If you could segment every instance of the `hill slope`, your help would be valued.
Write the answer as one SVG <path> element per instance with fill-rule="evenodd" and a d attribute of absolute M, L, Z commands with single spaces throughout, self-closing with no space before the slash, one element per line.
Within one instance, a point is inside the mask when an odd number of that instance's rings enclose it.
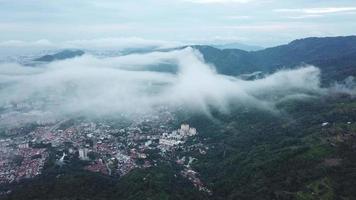
<path fill-rule="evenodd" d="M 230 75 L 237 75 L 251 73 L 258 71 L 269 73 L 282 68 L 291 68 L 306 64 L 310 64 L 318 66 L 323 71 L 323 80 L 332 79 L 338 80 L 346 78 L 347 76 L 356 75 L 356 36 L 348 36 L 345 37 L 308 38 L 292 41 L 291 43 L 258 51 L 250 52 L 237 49 L 226 49 L 222 50 L 208 46 L 192 46 L 202 53 L 206 61 L 215 65 L 219 73 Z"/>

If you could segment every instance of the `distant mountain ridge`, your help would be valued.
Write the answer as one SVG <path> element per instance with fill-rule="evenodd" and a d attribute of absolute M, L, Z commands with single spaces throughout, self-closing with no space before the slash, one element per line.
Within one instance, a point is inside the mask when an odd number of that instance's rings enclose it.
<path fill-rule="evenodd" d="M 356 76 L 356 36 L 344 36 L 342 37 L 325 37 L 321 38 L 313 37 L 295 40 L 287 44 L 255 51 L 247 51 L 239 49 L 221 49 L 207 45 L 191 45 L 191 47 L 200 51 L 204 57 L 205 61 L 214 65 L 218 73 L 226 75 L 237 76 L 258 72 L 265 73 L 270 73 L 283 68 L 295 68 L 303 65 L 310 64 L 319 67 L 322 71 L 322 78 L 323 82 L 331 82 L 337 80 L 342 80 L 349 76 Z M 36 59 L 33 61 L 45 62 L 49 62 L 82 56 L 85 52 L 81 50 L 64 50 L 51 55 L 46 55 Z M 125 55 L 135 53 L 148 53 L 156 51 L 165 52 L 185 48 L 188 46 L 174 48 L 157 50 L 153 49 L 131 49 L 121 52 L 120 55 Z M 175 71 L 175 67 L 165 66 L 153 67 L 154 71 L 171 72 Z"/>
<path fill-rule="evenodd" d="M 222 50 L 209 46 L 191 46 L 201 52 L 206 62 L 211 63 L 215 65 L 218 73 L 229 75 L 238 75 L 252 73 L 258 71 L 266 73 L 270 73 L 282 68 L 294 68 L 304 64 L 311 64 L 320 68 L 323 74 L 322 77 L 325 82 L 329 79 L 337 80 L 346 78 L 348 76 L 356 76 L 356 36 L 346 36 L 344 37 L 334 37 L 316 38 L 316 37 L 294 40 L 288 44 L 252 52 L 236 49 L 226 49 Z"/>
<path fill-rule="evenodd" d="M 45 55 L 36 59 L 34 59 L 34 61 L 43 62 L 51 62 L 57 60 L 61 60 L 68 59 L 84 55 L 85 53 L 84 51 L 80 50 L 64 50 L 57 53 L 49 55 Z"/>

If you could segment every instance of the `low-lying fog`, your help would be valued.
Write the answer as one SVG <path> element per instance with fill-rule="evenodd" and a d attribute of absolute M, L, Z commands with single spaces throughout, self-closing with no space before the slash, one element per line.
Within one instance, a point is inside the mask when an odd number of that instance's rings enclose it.
<path fill-rule="evenodd" d="M 156 52 L 145 54 L 133 54 L 125 56 L 105 58 L 99 58 L 89 55 L 67 60 L 54 62 L 49 64 L 35 67 L 22 66 L 17 64 L 0 64 L 0 105 L 2 114 L 1 123 L 8 123 L 15 118 L 25 120 L 37 120 L 41 118 L 49 119 L 54 117 L 69 116 L 112 115 L 146 112 L 151 112 L 158 106 L 168 106 L 172 108 L 181 107 L 192 110 L 209 113 L 211 106 L 227 113 L 230 105 L 251 106 L 273 111 L 276 103 L 293 98 L 307 98 L 322 93 L 319 78 L 320 73 L 319 69 L 313 66 L 306 66 L 293 70 L 283 70 L 254 81 L 247 81 L 232 77 L 220 75 L 215 72 L 214 67 L 204 62 L 201 53 L 191 48 L 166 52 Z M 152 66 L 176 66 L 177 73 L 152 71 Z"/>

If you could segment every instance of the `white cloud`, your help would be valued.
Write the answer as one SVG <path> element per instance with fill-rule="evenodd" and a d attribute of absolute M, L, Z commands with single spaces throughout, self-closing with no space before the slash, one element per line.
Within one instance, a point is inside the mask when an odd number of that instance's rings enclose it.
<path fill-rule="evenodd" d="M 217 36 L 202 38 L 204 37 L 196 38 L 192 38 L 189 40 L 186 41 L 190 44 L 204 44 L 209 45 L 227 43 L 243 42 L 247 42 L 248 38 L 235 36 L 223 36 L 215 35 Z"/>
<path fill-rule="evenodd" d="M 291 16 L 286 18 L 293 19 L 300 19 L 315 18 L 320 18 L 324 17 L 323 15 L 315 14 L 310 14 L 308 15 Z"/>
<path fill-rule="evenodd" d="M 258 37 L 253 30 L 242 33 L 232 31 L 228 33 L 224 30 L 214 29 L 216 30 L 205 31 L 205 27 L 214 26 L 243 25 L 242 22 L 251 22 L 248 24 L 283 21 L 288 17 L 296 19 L 307 18 L 317 15 L 322 15 L 330 13 L 338 13 L 355 12 L 355 4 L 350 0 L 339 2 L 340 7 L 334 6 L 338 3 L 334 0 L 326 1 L 320 1 L 312 3 L 304 0 L 298 2 L 270 0 L 150 0 L 135 1 L 125 0 L 118 1 L 112 0 L 99 1 L 89 0 L 85 1 L 75 0 L 52 1 L 38 0 L 27 0 L 20 3 L 16 1 L 5 0 L 1 2 L 0 15 L 0 40 L 37 40 L 43 38 L 55 41 L 76 40 L 98 38 L 105 38 L 134 36 L 164 40 L 181 40 L 225 34 L 251 38 L 264 46 L 271 45 L 270 40 L 271 36 L 260 32 Z M 333 18 L 329 17 L 327 22 L 323 21 L 320 25 L 333 26 L 333 32 L 315 29 L 290 36 L 288 40 L 296 39 L 301 36 L 315 36 L 312 32 L 322 32 L 323 36 L 332 35 L 347 35 L 353 33 L 351 29 L 352 17 L 345 16 L 344 18 L 338 17 Z M 275 45 L 287 41 L 284 39 L 285 32 L 275 32 L 273 40 Z M 282 8 L 275 11 L 286 12 L 285 16 L 270 11 L 276 8 Z M 312 5 L 318 5 L 314 9 Z"/>
<path fill-rule="evenodd" d="M 295 13 L 299 13 L 312 14 L 310 15 L 317 14 L 325 14 L 338 13 L 345 12 L 356 11 L 356 7 L 326 7 L 322 8 L 309 8 L 291 9 L 276 9 L 273 11 L 278 12 Z"/>
<path fill-rule="evenodd" d="M 29 115 L 38 115 L 32 118 L 37 120 L 40 116 L 47 118 L 51 115 L 56 117 L 106 115 L 116 115 L 125 113 L 130 114 L 140 112 L 153 112 L 157 106 L 167 106 L 173 109 L 177 107 L 209 113 L 211 107 L 224 111 L 228 111 L 231 104 L 270 110 L 274 110 L 275 103 L 284 99 L 308 95 L 313 92 L 320 93 L 319 82 L 319 69 L 311 66 L 294 70 L 281 71 L 262 79 L 254 81 L 246 81 L 236 78 L 217 74 L 212 66 L 207 65 L 203 60 L 201 54 L 191 48 L 167 52 L 159 52 L 107 58 L 98 58 L 88 55 L 73 59 L 55 62 L 38 68 L 32 68 L 20 66 L 10 66 L 6 64 L 0 65 L 0 78 L 2 86 L 0 90 L 0 107 L 10 107 L 15 104 L 28 105 L 27 111 L 23 113 L 19 112 L 12 117 L 8 116 L 0 119 L 0 124 L 23 119 L 32 119 Z M 162 64 L 178 65 L 178 74 L 150 71 L 150 67 Z"/>
<path fill-rule="evenodd" d="M 183 0 L 185 1 L 194 3 L 205 4 L 211 4 L 226 3 L 248 3 L 254 1 L 252 0 Z"/>
<path fill-rule="evenodd" d="M 277 31 L 296 31 L 312 29 L 319 28 L 317 24 L 296 23 L 292 23 L 288 22 L 288 23 L 281 22 L 278 22 L 274 23 L 262 23 L 260 24 L 242 25 L 225 26 L 215 27 L 217 28 L 229 30 L 248 31 L 252 31 L 262 33 L 266 33 L 271 32 L 275 33 Z"/>
<path fill-rule="evenodd" d="M 176 42 L 167 41 L 159 40 L 150 40 L 137 37 L 124 37 L 120 38 L 103 38 L 99 39 L 81 40 L 68 41 L 63 43 L 64 46 L 75 47 L 75 48 L 94 49 L 117 49 L 138 48 L 152 47 L 159 48 L 167 48 L 182 45 L 182 43 Z"/>
<path fill-rule="evenodd" d="M 41 40 L 34 41 L 30 41 L 12 40 L 0 42 L 0 48 L 8 48 L 17 47 L 21 48 L 32 47 L 50 47 L 54 45 L 53 43 L 48 40 L 43 39 Z"/>
<path fill-rule="evenodd" d="M 242 20 L 251 19 L 252 17 L 253 16 L 243 15 L 237 15 L 233 16 L 228 16 L 224 17 L 225 19 L 238 20 Z"/>
<path fill-rule="evenodd" d="M 350 76 L 343 80 L 344 81 L 334 83 L 334 85 L 330 88 L 330 92 L 333 93 L 342 93 L 350 95 L 353 97 L 356 97 L 356 81 L 355 77 L 351 76 Z"/>
<path fill-rule="evenodd" d="M 153 40 L 145 39 L 137 37 L 119 37 L 114 38 L 104 38 L 81 40 L 75 40 L 60 42 L 53 42 L 45 39 L 34 41 L 28 41 L 14 40 L 4 41 L 0 42 L 0 52 L 1 56 L 7 56 L 28 54 L 37 53 L 46 50 L 52 50 L 69 48 L 73 48 L 91 50 L 123 50 L 133 48 L 154 48 L 158 49 L 175 47 L 184 45 L 183 43 L 170 41 L 158 40 Z"/>
<path fill-rule="evenodd" d="M 43 50 L 52 50 L 58 48 L 58 45 L 48 40 L 42 39 L 43 40 L 32 41 L 12 40 L 4 41 L 0 42 L 0 58 L 6 57 L 8 56 L 12 56 L 16 55 L 17 56 L 21 55 L 34 54 L 38 53 Z"/>

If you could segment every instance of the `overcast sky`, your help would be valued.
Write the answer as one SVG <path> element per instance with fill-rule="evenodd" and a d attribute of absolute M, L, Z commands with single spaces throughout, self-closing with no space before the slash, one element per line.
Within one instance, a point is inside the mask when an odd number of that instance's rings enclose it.
<path fill-rule="evenodd" d="M 0 0 L 0 45 L 15 40 L 30 42 L 60 42 L 78 40 L 89 40 L 101 38 L 120 38 L 133 37 L 151 40 L 170 41 L 187 43 L 226 42 L 238 42 L 263 46 L 271 46 L 288 42 L 294 39 L 312 36 L 356 35 L 356 0 L 350 0 L 99 0 Z"/>

